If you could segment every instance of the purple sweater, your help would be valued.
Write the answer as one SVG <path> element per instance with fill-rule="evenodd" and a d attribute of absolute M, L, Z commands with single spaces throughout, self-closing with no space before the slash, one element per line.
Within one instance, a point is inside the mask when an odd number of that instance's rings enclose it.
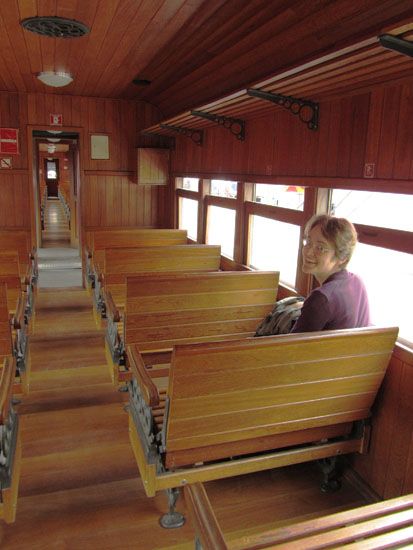
<path fill-rule="evenodd" d="M 332 274 L 322 285 L 311 292 L 304 302 L 300 316 L 291 331 L 295 333 L 304 332 L 362 327 L 371 325 L 367 293 L 363 282 L 357 275 L 349 273 L 346 269 Z"/>

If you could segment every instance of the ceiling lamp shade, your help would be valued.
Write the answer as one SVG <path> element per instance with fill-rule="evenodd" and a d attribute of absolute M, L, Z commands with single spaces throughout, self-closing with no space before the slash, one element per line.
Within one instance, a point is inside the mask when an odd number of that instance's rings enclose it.
<path fill-rule="evenodd" d="M 42 72 L 37 75 L 38 79 L 45 84 L 52 87 L 62 87 L 67 85 L 71 83 L 73 79 L 70 74 L 63 72 L 57 72 L 49 71 L 47 72 Z"/>
<path fill-rule="evenodd" d="M 52 143 L 57 143 L 61 141 L 59 138 L 46 138 L 47 140 L 48 141 Z"/>

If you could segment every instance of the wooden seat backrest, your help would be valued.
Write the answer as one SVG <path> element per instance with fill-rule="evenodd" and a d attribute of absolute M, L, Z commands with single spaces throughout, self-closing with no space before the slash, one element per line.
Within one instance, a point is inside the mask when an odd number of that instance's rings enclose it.
<path fill-rule="evenodd" d="M 12 354 L 12 338 L 10 321 L 10 317 L 8 308 L 7 297 L 7 288 L 5 283 L 0 283 L 0 358 L 3 359 L 4 357 Z"/>
<path fill-rule="evenodd" d="M 136 248 L 156 246 L 166 246 L 183 244 L 187 244 L 187 231 L 179 229 L 158 229 L 136 228 L 108 229 L 100 230 L 86 231 L 86 247 L 93 257 L 93 261 L 94 265 L 101 265 L 103 257 L 102 251 L 107 248 L 115 249 L 120 248 Z"/>
<path fill-rule="evenodd" d="M 274 448 L 270 436 L 359 420 L 367 417 L 386 370 L 398 333 L 398 328 L 363 328 L 348 330 L 282 335 L 233 341 L 180 345 L 174 348 L 170 370 L 168 394 L 170 402 L 166 436 L 166 463 L 168 467 L 192 463 L 200 450 L 199 457 L 207 456 L 206 447 L 219 449 L 218 459 L 234 455 L 234 443 L 239 442 L 238 454 L 244 454 L 247 440 L 268 438 L 270 448 Z"/>
<path fill-rule="evenodd" d="M 212 245 L 175 245 L 164 247 L 148 247 L 137 249 L 107 249 L 103 252 L 105 257 L 104 266 L 104 289 L 110 291 L 117 307 L 123 307 L 126 299 L 126 277 L 140 273 L 194 271 L 192 272 L 218 271 L 220 266 L 221 252 L 220 246 Z"/>
<path fill-rule="evenodd" d="M 176 343 L 198 342 L 232 338 L 241 338 L 253 335 L 257 326 L 272 309 L 277 297 L 279 272 L 238 272 L 187 273 L 144 275 L 127 278 L 127 295 L 125 315 L 125 341 L 127 345 L 138 344 L 139 350 L 170 349 Z"/>
<path fill-rule="evenodd" d="M 0 230 L 0 250 L 11 252 L 16 251 L 18 255 L 20 274 L 24 276 L 31 262 L 30 257 L 31 248 L 30 235 L 30 231 L 16 230 L 17 231 L 5 230 Z"/>
<path fill-rule="evenodd" d="M 9 311 L 13 312 L 15 311 L 22 292 L 22 282 L 19 271 L 19 259 L 17 251 L 12 252 L 8 251 L 6 252 L 0 252 L 0 283 L 5 283 L 7 286 L 7 296 Z"/>
<path fill-rule="evenodd" d="M 4 425 L 8 417 L 13 390 L 13 385 L 15 377 L 15 364 L 13 358 L 10 356 L 5 356 L 2 361 L 2 367 L 0 370 L 0 425 Z"/>

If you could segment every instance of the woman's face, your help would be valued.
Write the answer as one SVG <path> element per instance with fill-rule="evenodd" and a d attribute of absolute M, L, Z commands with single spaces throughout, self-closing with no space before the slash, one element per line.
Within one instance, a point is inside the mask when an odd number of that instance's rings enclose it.
<path fill-rule="evenodd" d="M 332 274 L 340 270 L 344 260 L 340 260 L 336 257 L 335 252 L 334 245 L 325 238 L 322 234 L 320 226 L 317 225 L 311 229 L 302 250 L 303 260 L 303 272 L 314 275 L 318 282 L 321 284 Z"/>

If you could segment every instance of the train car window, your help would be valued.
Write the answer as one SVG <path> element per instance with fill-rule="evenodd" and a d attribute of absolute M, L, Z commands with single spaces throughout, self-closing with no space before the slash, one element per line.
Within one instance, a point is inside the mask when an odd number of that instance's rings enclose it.
<path fill-rule="evenodd" d="M 413 327 L 411 321 L 413 306 L 413 255 L 380 247 L 369 245 L 359 242 L 349 264 L 349 270 L 358 274 L 363 278 L 368 292 L 371 312 L 372 322 L 377 325 L 399 325 L 399 337 L 413 344 Z"/>
<path fill-rule="evenodd" d="M 196 178 L 182 177 L 184 178 L 177 178 L 177 187 L 183 189 L 189 190 L 190 191 L 194 191 L 198 192 L 199 188 L 199 180 L 200 179 Z"/>
<path fill-rule="evenodd" d="M 359 223 L 372 226 L 378 226 L 409 231 L 413 232 L 413 195 L 349 190 L 334 189 L 332 194 L 331 205 L 331 209 L 336 216 L 351 219 L 353 223 Z"/>
<path fill-rule="evenodd" d="M 55 161 L 47 161 L 47 179 L 51 179 L 56 180 L 57 178 L 57 166 Z"/>
<path fill-rule="evenodd" d="M 399 326 L 399 337 L 411 343 L 413 342 L 413 328 L 411 324 L 411 311 L 413 311 L 413 222 L 411 214 L 413 210 L 413 196 L 411 195 L 334 189 L 331 194 L 330 210 L 334 215 L 347 218 L 355 224 L 359 235 L 359 241 L 349 266 L 350 270 L 360 275 L 365 282 L 369 296 L 373 324 L 393 324 Z"/>
<path fill-rule="evenodd" d="M 262 270 L 276 270 L 280 271 L 280 280 L 289 286 L 295 287 L 296 279 L 297 263 L 300 240 L 300 226 L 282 222 L 256 215 L 250 216 L 249 263 L 251 267 Z"/>
<path fill-rule="evenodd" d="M 301 211 L 304 209 L 304 187 L 295 185 L 277 185 L 257 183 L 255 186 L 254 201 L 259 203 L 286 208 Z"/>
<path fill-rule="evenodd" d="M 198 201 L 184 197 L 179 197 L 179 206 L 178 225 L 179 229 L 186 229 L 187 231 L 188 237 L 196 241 L 198 236 L 197 234 L 198 214 Z"/>
<path fill-rule="evenodd" d="M 221 245 L 221 253 L 226 256 L 232 259 L 234 258 L 235 227 L 236 215 L 235 209 L 227 208 L 213 205 L 209 205 L 207 211 L 207 223 L 206 244 L 212 244 Z"/>
<path fill-rule="evenodd" d="M 231 198 L 237 198 L 237 182 L 233 181 L 220 180 L 216 180 L 212 179 L 210 186 L 210 194 L 213 196 L 217 196 Z"/>

